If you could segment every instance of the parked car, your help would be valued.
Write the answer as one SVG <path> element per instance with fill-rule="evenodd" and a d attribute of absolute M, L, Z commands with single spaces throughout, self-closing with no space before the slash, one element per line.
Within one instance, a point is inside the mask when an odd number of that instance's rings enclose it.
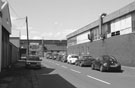
<path fill-rule="evenodd" d="M 78 60 L 79 57 L 77 55 L 73 54 L 72 55 L 68 55 L 67 59 L 67 63 L 74 64 L 75 64 L 76 60 Z"/>
<path fill-rule="evenodd" d="M 92 56 L 86 55 L 82 55 L 84 56 L 80 56 L 78 60 L 76 60 L 75 65 L 83 67 L 81 66 L 91 66 L 92 62 L 94 59 Z"/>
<path fill-rule="evenodd" d="M 25 64 L 26 68 L 41 68 L 41 61 L 43 60 L 38 57 L 40 56 L 28 56 L 30 57 L 26 59 L 26 63 Z"/>
<path fill-rule="evenodd" d="M 21 58 L 19 59 L 23 60 L 26 60 L 27 58 L 26 54 L 21 54 Z"/>
<path fill-rule="evenodd" d="M 61 59 L 61 63 L 62 62 L 66 63 L 67 61 L 67 55 L 63 55 Z"/>
<path fill-rule="evenodd" d="M 62 55 L 58 54 L 56 58 L 57 61 L 61 61 L 62 57 Z"/>
<path fill-rule="evenodd" d="M 55 53 L 53 54 L 52 55 L 52 59 L 55 60 L 57 59 L 58 55 L 59 54 Z"/>
<path fill-rule="evenodd" d="M 121 64 L 117 61 L 115 57 L 108 55 L 103 55 L 101 56 L 100 56 L 93 60 L 91 67 L 93 70 L 96 69 L 101 71 L 101 72 L 105 71 L 109 71 L 110 69 L 110 71 L 113 70 L 117 71 L 121 71 Z"/>
<path fill-rule="evenodd" d="M 53 58 L 52 53 L 47 53 L 46 56 L 47 59 L 52 59 Z"/>

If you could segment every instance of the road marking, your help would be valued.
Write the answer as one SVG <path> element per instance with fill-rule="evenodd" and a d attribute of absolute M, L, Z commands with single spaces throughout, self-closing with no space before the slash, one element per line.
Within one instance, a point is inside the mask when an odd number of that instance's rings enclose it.
<path fill-rule="evenodd" d="M 97 78 L 93 77 L 89 75 L 86 76 L 90 78 L 91 78 L 104 83 L 110 85 L 112 83 L 107 82 Z"/>
<path fill-rule="evenodd" d="M 62 65 L 61 67 L 66 68 L 68 67 Z"/>
<path fill-rule="evenodd" d="M 81 72 L 73 69 L 69 69 L 72 71 L 77 73 L 81 73 Z"/>
<path fill-rule="evenodd" d="M 122 67 L 130 69 L 135 69 L 135 67 L 134 67 L 122 66 Z"/>
<path fill-rule="evenodd" d="M 60 65 L 61 64 L 55 63 L 56 65 Z"/>

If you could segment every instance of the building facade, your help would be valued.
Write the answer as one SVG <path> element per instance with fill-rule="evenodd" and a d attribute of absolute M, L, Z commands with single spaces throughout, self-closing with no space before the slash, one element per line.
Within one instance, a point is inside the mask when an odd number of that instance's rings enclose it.
<path fill-rule="evenodd" d="M 108 15 L 106 13 L 100 14 L 102 15 L 98 18 L 100 19 L 95 21 L 94 22 L 89 24 L 74 32 L 68 35 L 67 36 L 67 50 L 68 54 L 77 54 L 79 55 L 88 54 L 94 57 L 101 56 L 99 55 L 107 54 L 115 56 L 122 65 L 131 66 L 135 66 L 135 53 L 134 55 L 135 49 L 135 9 L 135 2 L 134 2 Z"/>
<path fill-rule="evenodd" d="M 11 32 L 11 22 L 10 17 L 9 6 L 7 2 L 5 2 L 7 1 L 3 2 L 0 0 L 0 72 L 1 70 L 1 69 L 5 68 L 9 65 L 10 61 L 9 52 L 10 54 L 9 49 L 9 44 L 10 44 L 9 40 L 9 36 Z"/>

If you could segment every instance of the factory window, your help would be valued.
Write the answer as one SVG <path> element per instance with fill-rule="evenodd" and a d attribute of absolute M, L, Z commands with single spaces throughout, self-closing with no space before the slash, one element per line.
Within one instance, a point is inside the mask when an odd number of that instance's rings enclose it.
<path fill-rule="evenodd" d="M 119 35 L 127 34 L 132 32 L 132 28 L 131 19 L 131 15 L 126 15 L 128 16 L 125 16 L 121 18 L 117 19 L 110 23 L 112 24 L 110 25 L 111 27 L 111 34 L 112 36 Z"/>
<path fill-rule="evenodd" d="M 93 34 L 93 40 L 95 41 L 100 39 L 99 28 L 96 28 L 91 31 Z"/>

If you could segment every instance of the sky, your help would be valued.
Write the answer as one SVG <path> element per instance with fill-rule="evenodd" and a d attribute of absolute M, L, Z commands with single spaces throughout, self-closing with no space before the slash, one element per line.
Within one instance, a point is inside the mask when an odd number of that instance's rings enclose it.
<path fill-rule="evenodd" d="M 100 14 L 105 13 L 109 14 L 125 6 L 134 1 L 135 0 L 7 0 L 9 3 L 10 9 L 10 13 L 12 24 L 12 32 L 11 36 L 14 37 L 21 37 L 21 39 L 26 39 L 26 24 L 25 19 L 27 15 L 28 19 L 29 37 L 31 39 L 36 39 L 55 40 L 61 40 L 66 39 L 66 35 L 70 34 L 70 33 L 79 29 L 91 23 L 99 18 Z"/>

